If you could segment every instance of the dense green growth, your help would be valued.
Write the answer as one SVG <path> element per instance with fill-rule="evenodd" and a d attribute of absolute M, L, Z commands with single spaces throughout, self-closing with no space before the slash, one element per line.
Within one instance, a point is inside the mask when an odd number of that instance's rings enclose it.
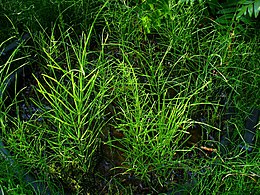
<path fill-rule="evenodd" d="M 244 123 L 252 108 L 260 108 L 260 43 L 258 24 L 254 17 L 258 16 L 257 1 L 247 2 L 241 1 L 238 5 L 229 0 L 219 4 L 215 1 L 176 1 L 172 0 L 154 1 L 149 0 L 133 1 L 49 0 L 19 2 L 15 0 L 0 3 L 0 51 L 23 33 L 30 33 L 30 39 L 24 42 L 9 56 L 1 57 L 0 66 L 0 95 L 0 112 L 1 138 L 12 155 L 13 160 L 26 172 L 30 172 L 47 185 L 52 193 L 57 193 L 57 188 L 75 194 L 149 194 L 184 192 L 184 194 L 251 193 L 255 194 L 260 191 L 260 156 L 259 131 L 257 131 L 251 154 L 242 149 L 238 146 L 245 144 L 243 136 Z M 12 172 L 14 166 L 1 158 L 0 171 L 0 189 L 2 194 L 33 194 L 33 187 L 24 181 L 22 173 Z M 11 100 L 5 94 L 7 83 L 10 77 L 20 67 L 25 67 L 25 75 L 11 86 L 21 85 Z M 229 144 L 224 146 L 221 138 L 228 133 Z M 235 113 L 228 120 L 226 114 L 232 107 Z M 242 16 L 241 11 L 249 14 Z"/>

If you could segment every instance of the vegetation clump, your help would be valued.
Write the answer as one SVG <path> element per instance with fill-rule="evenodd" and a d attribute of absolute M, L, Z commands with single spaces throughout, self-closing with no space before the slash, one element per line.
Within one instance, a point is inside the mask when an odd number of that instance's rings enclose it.
<path fill-rule="evenodd" d="M 5 148 L 11 152 L 12 163 L 2 158 L 0 165 L 5 170 L 0 178 L 1 193 L 26 194 L 36 193 L 33 184 L 23 179 L 28 172 L 44 184 L 50 193 L 67 194 L 135 194 L 184 193 L 199 194 L 259 192 L 260 169 L 259 164 L 259 131 L 254 136 L 250 152 L 238 146 L 247 144 L 244 135 L 244 123 L 253 108 L 259 109 L 260 102 L 259 37 L 256 18 L 259 17 L 259 2 L 255 1 L 235 3 L 229 0 L 219 3 L 215 1 L 152 1 L 148 0 L 136 1 L 28 1 L 21 5 L 18 1 L 11 0 L 4 4 L 0 3 L 1 23 L 4 27 L 0 32 L 0 81 L 0 105 L 1 137 Z M 18 46 L 4 56 L 1 52 L 24 33 L 28 33 L 30 38 L 19 42 Z M 21 172 L 14 168 L 17 164 Z M 259 129 L 259 122 L 254 128 Z"/>

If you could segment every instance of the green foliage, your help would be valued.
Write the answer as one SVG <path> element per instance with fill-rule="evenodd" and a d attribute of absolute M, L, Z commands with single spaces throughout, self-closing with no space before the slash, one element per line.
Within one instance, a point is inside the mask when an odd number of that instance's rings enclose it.
<path fill-rule="evenodd" d="M 256 0 L 252 1 L 242 0 L 243 1 L 239 1 L 240 9 L 239 7 L 238 13 L 236 17 L 238 19 L 243 15 L 244 15 L 248 14 L 251 18 L 253 15 L 256 19 L 258 17 L 260 10 L 260 0 Z"/>
<path fill-rule="evenodd" d="M 220 6 L 221 7 L 219 11 L 220 14 L 227 14 L 231 13 L 236 14 L 236 18 L 237 20 L 241 18 L 242 15 L 249 15 L 249 17 L 253 17 L 257 18 L 259 14 L 260 8 L 260 1 L 258 0 L 239 0 L 241 1 L 233 0 L 227 0 L 221 3 L 220 3 L 216 0 L 207 0 L 203 2 L 210 4 L 210 8 L 213 9 L 215 9 Z M 192 4 L 196 1 L 194 0 L 181 0 L 178 2 L 182 2 L 188 4 Z M 202 3 L 203 1 L 204 0 L 199 0 L 199 3 Z"/>
<path fill-rule="evenodd" d="M 197 0 L 179 0 L 178 2 L 189 4 L 192 4 L 197 1 Z M 198 0 L 199 1 L 197 2 L 201 3 L 205 0 Z"/>
<path fill-rule="evenodd" d="M 158 0 L 155 1 L 151 0 L 146 0 L 141 4 L 136 7 L 138 13 L 138 17 L 141 21 L 145 33 L 151 33 L 156 31 L 160 29 L 166 22 L 170 22 L 176 20 L 178 15 L 187 14 L 185 13 L 190 13 L 198 7 L 193 4 L 189 5 L 191 6 L 186 6 L 187 2 L 185 0 L 185 3 L 180 1 L 178 3 L 174 0 L 162 0 L 164 1 Z M 202 5 L 201 9 L 203 9 L 203 4 L 199 4 Z M 176 7 L 180 8 L 177 11 Z M 199 12 L 198 16 L 201 13 Z"/>
<path fill-rule="evenodd" d="M 145 32 L 149 33 L 151 32 L 151 28 L 160 28 L 161 25 L 164 18 L 171 17 L 170 5 L 171 6 L 168 2 L 168 0 L 162 0 L 164 1 L 158 0 L 155 1 L 151 0 L 146 0 L 148 1 L 144 1 L 138 8 L 139 16 L 142 22 Z"/>
<path fill-rule="evenodd" d="M 100 1 L 104 6 L 96 16 L 94 11 L 89 15 L 84 12 L 83 17 L 94 15 L 94 22 L 89 18 L 85 20 L 86 26 L 80 24 L 78 20 L 69 20 L 68 10 L 72 10 L 71 15 L 76 15 L 85 10 L 84 1 L 65 1 L 59 0 L 48 2 L 60 9 L 54 19 L 56 28 L 48 29 L 48 25 L 41 23 L 42 27 L 39 31 L 31 35 L 33 44 L 29 49 L 33 49 L 35 77 L 28 86 L 30 93 L 20 92 L 25 102 L 14 102 L 7 110 L 3 109 L 0 116 L 3 139 L 18 161 L 27 171 L 36 173 L 39 178 L 45 181 L 52 180 L 58 185 L 60 181 L 75 193 L 111 194 L 183 193 L 204 194 L 220 193 L 237 194 L 241 192 L 248 193 L 249 187 L 252 192 L 259 192 L 259 141 L 254 144 L 254 151 L 248 154 L 237 146 L 243 142 L 241 132 L 246 114 L 250 108 L 259 106 L 260 87 L 259 57 L 259 36 L 245 29 L 244 33 L 251 38 L 244 37 L 238 29 L 243 18 L 250 18 L 249 7 L 245 10 L 247 14 L 236 19 L 240 7 L 249 4 L 230 4 L 230 10 L 223 11 L 225 6 L 213 1 L 136 1 L 134 6 L 126 1 Z M 227 102 L 233 102 L 239 114 L 228 121 L 222 121 L 222 104 L 219 99 L 227 91 L 231 91 L 227 96 Z M 227 154 L 221 153 L 219 140 L 227 124 L 234 124 Z M 11 172 L 0 176 L 0 184 L 4 189 L 8 189 L 8 183 L 13 177 Z M 221 17 L 208 18 L 207 5 L 217 10 L 213 15 Z M 1 69 L 0 73 L 1 87 L 4 87 L 6 69 Z M 15 52 L 8 62 L 9 66 L 18 60 L 13 60 Z M 81 27 L 80 31 L 74 31 L 72 25 Z M 45 14 L 38 10 L 39 18 L 44 18 Z M 196 144 L 188 141 L 193 137 L 197 138 Z M 214 152 L 205 151 L 201 146 L 214 150 Z M 8 115 L 11 108 L 15 117 Z M 13 6 L 20 6 L 19 2 L 14 1 Z M 47 3 L 38 1 L 43 5 L 43 12 Z M 96 21 L 105 21 L 96 25 Z M 254 10 L 251 17 L 256 17 Z M 9 188 L 14 188 L 16 181 Z M 23 109 L 25 104 L 29 111 Z M 259 140 L 258 132 L 255 140 Z M 22 189 L 18 193 L 26 192 Z"/>
<path fill-rule="evenodd" d="M 247 24 L 250 24 L 252 20 L 251 18 L 257 18 L 259 14 L 260 8 L 260 2 L 259 0 L 251 1 L 241 0 L 243 1 L 233 1 L 229 0 L 219 5 L 219 11 L 216 13 L 222 16 L 218 17 L 217 21 L 221 23 L 227 23 L 233 20 L 241 21 Z"/>
<path fill-rule="evenodd" d="M 165 0 L 161 1 L 157 0 L 155 1 L 147 0 L 140 3 L 142 4 L 137 5 L 136 9 L 138 10 L 138 16 L 140 19 L 145 32 L 150 33 L 156 29 L 158 29 L 162 27 L 166 21 L 174 20 L 177 11 L 173 8 L 181 4 L 183 5 L 183 9 L 187 9 L 188 5 L 192 9 L 196 3 L 203 6 L 201 7 L 208 5 L 210 11 L 216 17 L 216 22 L 223 24 L 231 24 L 235 21 L 241 22 L 248 24 L 252 24 L 253 18 L 257 18 L 259 14 L 260 8 L 260 0 L 249 1 L 245 0 L 240 1 L 232 0 L 228 0 L 221 3 L 215 0 L 209 1 L 203 1 L 199 0 L 198 2 L 193 0 L 182 0 L 178 1 L 172 0 Z"/>

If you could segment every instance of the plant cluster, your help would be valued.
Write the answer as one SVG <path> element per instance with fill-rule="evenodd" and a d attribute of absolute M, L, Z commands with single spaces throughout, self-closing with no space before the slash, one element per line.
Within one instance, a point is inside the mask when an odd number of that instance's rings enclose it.
<path fill-rule="evenodd" d="M 259 130 L 255 136 L 253 152 L 249 153 L 238 147 L 244 140 L 243 135 L 244 121 L 251 109 L 260 106 L 259 94 L 260 78 L 259 61 L 260 53 L 259 36 L 252 26 L 255 20 L 251 19 L 249 23 L 241 23 L 247 17 L 240 13 L 248 13 L 249 17 L 258 17 L 258 1 L 242 1 L 238 3 L 226 1 L 230 4 L 219 4 L 215 1 L 176 1 L 172 0 L 156 1 L 145 0 L 139 1 L 73 1 L 46 1 L 28 2 L 22 6 L 15 0 L 1 6 L 12 23 L 12 32 L 20 33 L 16 26 L 24 22 L 31 37 L 29 41 L 20 45 L 12 54 L 1 61 L 0 68 L 0 106 L 1 138 L 10 151 L 15 162 L 20 165 L 21 169 L 34 174 L 37 178 L 48 186 L 51 193 L 64 193 L 81 194 L 92 193 L 96 194 L 179 193 L 205 194 L 224 193 L 259 192 Z M 20 193 L 33 194 L 33 186 L 23 181 L 23 175 L 11 172 L 6 178 L 0 177 L 0 188 L 3 193 Z M 7 94 L 11 75 L 13 79 L 14 96 Z M 0 166 L 6 166 L 8 170 L 13 170 L 14 165 L 3 160 Z M 19 74 L 23 67 L 28 68 L 33 74 Z M 228 133 L 229 144 L 224 144 L 221 137 Z M 230 108 L 234 109 L 236 114 L 231 117 L 226 116 Z M 46 18 L 46 8 L 55 11 Z M 31 16 L 29 23 L 25 23 L 24 18 Z M 8 44 L 8 40 L 0 45 L 1 49 Z M 8 10 L 14 10 L 11 15 Z M 222 22 L 223 16 L 227 22 Z"/>

